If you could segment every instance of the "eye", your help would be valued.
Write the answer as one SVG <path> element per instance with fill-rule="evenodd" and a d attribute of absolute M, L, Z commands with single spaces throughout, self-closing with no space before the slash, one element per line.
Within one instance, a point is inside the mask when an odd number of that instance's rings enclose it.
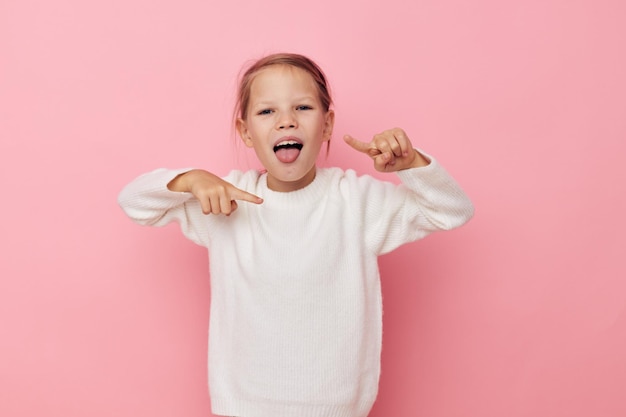
<path fill-rule="evenodd" d="M 257 115 L 268 115 L 272 113 L 272 110 L 270 109 L 264 109 L 262 110 L 258 112 L 257 111 Z"/>
<path fill-rule="evenodd" d="M 311 106 L 307 105 L 300 105 L 296 107 L 296 110 L 309 110 L 314 109 Z"/>

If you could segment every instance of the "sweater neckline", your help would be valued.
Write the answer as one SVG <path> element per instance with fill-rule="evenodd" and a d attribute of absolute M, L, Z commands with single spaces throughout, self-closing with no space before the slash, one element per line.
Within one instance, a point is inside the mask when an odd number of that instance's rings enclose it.
<path fill-rule="evenodd" d="M 317 167 L 316 170 L 316 175 L 313 181 L 305 187 L 294 191 L 284 192 L 271 190 L 267 185 L 267 172 L 262 173 L 259 179 L 259 196 L 264 199 L 264 205 L 280 208 L 289 208 L 295 205 L 309 205 L 318 202 L 327 193 L 330 177 L 329 170 Z"/>

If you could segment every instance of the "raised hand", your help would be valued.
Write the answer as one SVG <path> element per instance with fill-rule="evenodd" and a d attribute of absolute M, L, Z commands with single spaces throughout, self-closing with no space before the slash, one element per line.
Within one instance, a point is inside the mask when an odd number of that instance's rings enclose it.
<path fill-rule="evenodd" d="M 199 200 L 203 214 L 224 214 L 228 216 L 238 208 L 237 200 L 245 201 L 256 204 L 260 204 L 264 201 L 259 197 L 236 187 L 230 183 L 207 171 L 195 169 L 177 176 L 167 186 L 171 191 L 190 192 Z"/>
<path fill-rule="evenodd" d="M 397 128 L 387 130 L 379 134 L 375 135 L 369 143 L 360 141 L 349 135 L 344 136 L 344 141 L 354 149 L 369 156 L 373 159 L 376 170 L 382 172 L 392 172 L 404 169 L 425 166 L 429 164 L 428 160 L 413 148 L 412 144 L 405 132 L 402 129 Z"/>

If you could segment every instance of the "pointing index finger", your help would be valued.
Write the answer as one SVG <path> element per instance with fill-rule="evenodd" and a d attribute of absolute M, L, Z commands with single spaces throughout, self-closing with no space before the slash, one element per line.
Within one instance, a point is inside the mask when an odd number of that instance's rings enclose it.
<path fill-rule="evenodd" d="M 238 200 L 250 202 L 256 204 L 261 204 L 263 201 L 263 199 L 255 195 L 243 190 L 236 188 L 233 192 L 231 196 L 233 200 Z"/>
<path fill-rule="evenodd" d="M 349 135 L 344 135 L 344 141 L 350 146 L 357 151 L 371 155 L 371 152 L 372 148 L 369 143 L 363 142 L 356 139 Z"/>

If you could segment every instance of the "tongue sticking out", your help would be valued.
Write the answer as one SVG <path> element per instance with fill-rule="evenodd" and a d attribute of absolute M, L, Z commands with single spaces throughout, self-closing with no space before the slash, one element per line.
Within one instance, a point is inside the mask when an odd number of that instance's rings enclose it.
<path fill-rule="evenodd" d="M 299 149 L 295 148 L 284 148 L 277 150 L 275 153 L 277 157 L 281 162 L 286 163 L 290 163 L 296 160 L 299 155 L 300 151 Z"/>
<path fill-rule="evenodd" d="M 284 163 L 290 163 L 295 161 L 298 157 L 300 153 L 302 146 L 301 144 L 289 144 L 287 145 L 281 145 L 277 146 L 274 150 L 277 157 L 280 162 Z"/>

